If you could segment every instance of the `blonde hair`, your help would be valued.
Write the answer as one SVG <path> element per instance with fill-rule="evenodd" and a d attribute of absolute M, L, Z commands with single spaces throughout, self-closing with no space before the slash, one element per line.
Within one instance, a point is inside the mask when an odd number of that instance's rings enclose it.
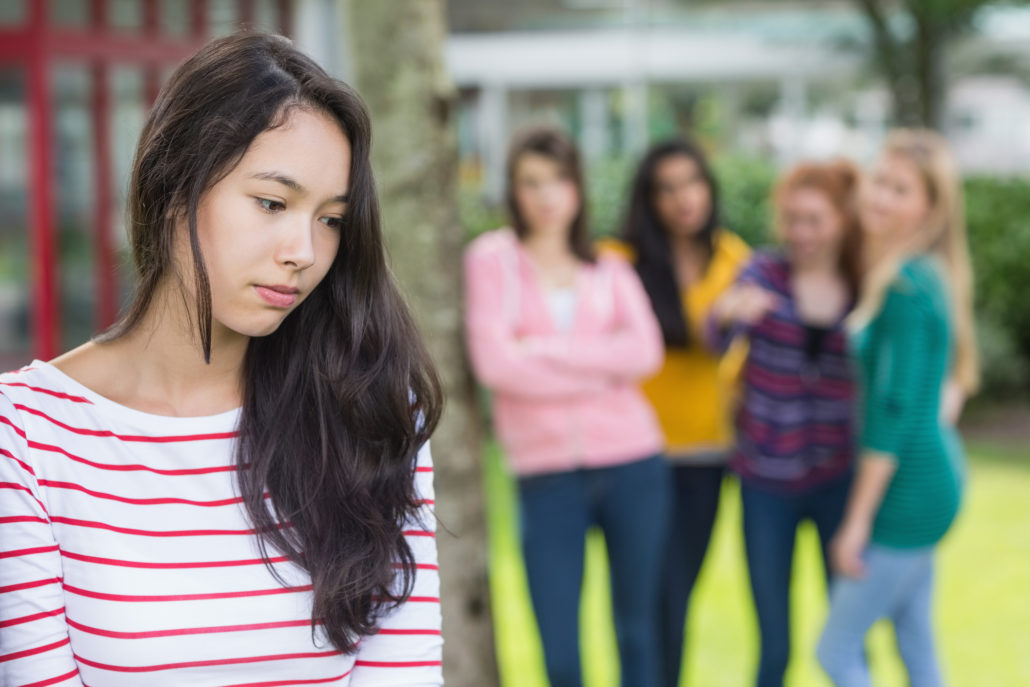
<path fill-rule="evenodd" d="M 898 129 L 888 135 L 883 151 L 884 155 L 904 158 L 913 164 L 920 173 L 928 198 L 930 210 L 925 223 L 912 239 L 899 250 L 886 257 L 868 271 L 864 278 L 859 301 L 848 322 L 850 328 L 860 328 L 870 322 L 882 307 L 887 291 L 898 275 L 902 262 L 913 255 L 925 254 L 937 257 L 944 266 L 949 287 L 954 325 L 955 353 L 953 377 L 967 394 L 976 393 L 980 382 L 979 358 L 977 350 L 972 300 L 973 291 L 972 272 L 969 255 L 961 177 L 949 145 L 943 137 L 931 131 L 916 129 Z"/>

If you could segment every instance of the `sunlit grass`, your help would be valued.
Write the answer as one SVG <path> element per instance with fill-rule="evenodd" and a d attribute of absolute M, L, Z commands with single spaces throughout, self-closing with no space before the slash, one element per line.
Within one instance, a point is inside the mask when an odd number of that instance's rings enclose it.
<path fill-rule="evenodd" d="M 959 687 L 1030 685 L 1030 456 L 986 447 L 972 451 L 969 491 L 961 518 L 942 546 L 938 564 L 937 613 L 938 642 L 949 683 Z M 695 592 L 688 631 L 685 684 L 694 687 L 751 687 L 757 656 L 757 633 L 743 554 L 738 487 L 727 481 L 709 556 Z M 491 450 L 486 459 L 491 542 L 492 599 L 502 683 L 506 687 L 547 687 L 535 624 L 529 603 L 517 536 L 517 519 L 512 482 L 502 468 L 497 450 Z M 814 529 L 804 526 L 799 537 L 792 596 L 794 648 L 786 687 L 830 687 L 812 655 L 827 609 Z M 603 545 L 600 536 L 591 536 L 588 546 L 587 576 L 582 609 L 582 649 L 586 687 L 617 687 L 618 665 L 611 623 Z M 877 686 L 902 687 L 907 684 L 888 625 L 882 624 L 871 633 L 869 654 Z"/>

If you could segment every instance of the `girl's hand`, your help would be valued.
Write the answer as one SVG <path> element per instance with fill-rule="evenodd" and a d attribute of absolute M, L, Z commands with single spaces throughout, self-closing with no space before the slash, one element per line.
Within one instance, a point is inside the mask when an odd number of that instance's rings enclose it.
<path fill-rule="evenodd" d="M 830 543 L 830 559 L 832 569 L 837 573 L 846 577 L 859 579 L 866 573 L 862 555 L 868 545 L 869 537 L 868 527 L 852 522 L 845 521 Z"/>
<path fill-rule="evenodd" d="M 779 304 L 779 296 L 754 284 L 743 284 L 731 288 L 720 300 L 716 307 L 717 316 L 722 325 L 741 324 L 748 326 L 754 326 Z"/>
<path fill-rule="evenodd" d="M 966 397 L 965 393 L 960 384 L 953 378 L 947 381 L 944 387 L 941 400 L 941 415 L 945 423 L 953 426 L 957 424 L 963 409 L 965 403 Z"/>

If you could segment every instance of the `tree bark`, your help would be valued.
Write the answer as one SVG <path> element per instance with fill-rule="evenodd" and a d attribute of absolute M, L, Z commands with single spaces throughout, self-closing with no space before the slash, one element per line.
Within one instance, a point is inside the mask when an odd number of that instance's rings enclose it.
<path fill-rule="evenodd" d="M 913 100 L 909 94 L 908 64 L 907 45 L 896 36 L 890 27 L 887 12 L 880 0 L 857 0 L 858 4 L 865 15 L 873 33 L 876 52 L 876 61 L 882 73 L 892 100 L 892 114 L 895 123 L 903 125 L 914 125 L 919 123 L 918 108 L 912 107 Z"/>
<path fill-rule="evenodd" d="M 919 89 L 920 124 L 929 128 L 940 129 L 942 125 L 946 83 L 944 75 L 944 45 L 946 38 L 946 31 L 941 20 L 929 11 L 913 11 L 916 28 L 914 40 L 915 64 L 915 74 Z"/>
<path fill-rule="evenodd" d="M 456 137 L 450 118 L 455 92 L 444 67 L 443 48 L 446 32 L 443 0 L 343 0 L 346 6 L 354 81 L 370 108 L 373 124 L 373 162 L 380 191 L 384 228 L 392 266 L 417 317 L 443 381 L 447 402 L 443 419 L 432 440 L 434 457 L 444 636 L 444 673 L 448 687 L 490 687 L 498 684 L 488 590 L 486 527 L 480 457 L 481 441 L 475 391 L 464 353 L 461 308 L 461 258 L 463 234 L 457 218 L 456 195 L 457 164 Z"/>

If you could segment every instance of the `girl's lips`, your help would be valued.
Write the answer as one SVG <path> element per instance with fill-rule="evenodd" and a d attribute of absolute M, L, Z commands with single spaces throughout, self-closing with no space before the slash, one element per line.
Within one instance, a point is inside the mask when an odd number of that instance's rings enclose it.
<path fill-rule="evenodd" d="M 254 287 L 259 296 L 267 303 L 272 306 L 284 308 L 292 306 L 295 302 L 297 298 L 297 291 L 293 289 L 288 289 L 284 287 L 273 287 L 258 285 Z"/>

